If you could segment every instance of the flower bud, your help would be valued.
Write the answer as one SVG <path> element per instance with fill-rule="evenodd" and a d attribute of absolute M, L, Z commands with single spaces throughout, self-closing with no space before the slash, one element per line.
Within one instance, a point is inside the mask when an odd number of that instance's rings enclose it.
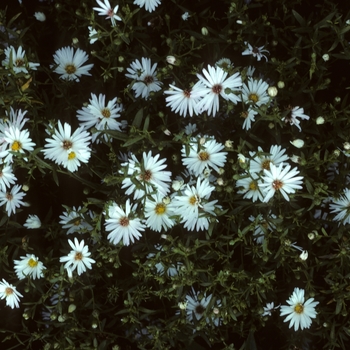
<path fill-rule="evenodd" d="M 325 62 L 329 60 L 329 55 L 328 54 L 324 54 L 322 57 L 322 58 Z"/>
<path fill-rule="evenodd" d="M 279 81 L 277 84 L 278 88 L 283 89 L 285 87 L 285 83 L 283 81 Z"/>
<path fill-rule="evenodd" d="M 34 16 L 38 21 L 43 22 L 46 20 L 46 17 L 44 13 L 42 12 L 36 12 L 35 11 Z"/>
<path fill-rule="evenodd" d="M 319 116 L 316 120 L 316 124 L 319 125 L 324 124 L 325 120 L 322 116 Z"/>
<path fill-rule="evenodd" d="M 295 139 L 294 141 L 290 141 L 291 144 L 297 148 L 302 148 L 304 145 L 304 141 L 300 139 Z"/>
<path fill-rule="evenodd" d="M 233 141 L 229 140 L 226 140 L 225 143 L 225 147 L 231 149 L 233 148 Z"/>
<path fill-rule="evenodd" d="M 308 256 L 308 251 L 304 250 L 303 250 L 301 254 L 299 256 L 300 259 L 304 261 L 307 260 Z"/>
<path fill-rule="evenodd" d="M 271 97 L 275 97 L 278 93 L 278 89 L 274 86 L 272 86 L 268 88 L 268 95 Z"/>
<path fill-rule="evenodd" d="M 68 313 L 71 313 L 75 311 L 76 307 L 76 305 L 74 304 L 70 304 L 68 308 Z"/>
<path fill-rule="evenodd" d="M 176 61 L 176 58 L 173 56 L 167 56 L 166 59 L 167 63 L 172 64 L 170 65 L 175 65 Z"/>
<path fill-rule="evenodd" d="M 208 34 L 209 33 L 207 28 L 206 27 L 202 27 L 201 32 L 203 36 L 207 36 Z"/>

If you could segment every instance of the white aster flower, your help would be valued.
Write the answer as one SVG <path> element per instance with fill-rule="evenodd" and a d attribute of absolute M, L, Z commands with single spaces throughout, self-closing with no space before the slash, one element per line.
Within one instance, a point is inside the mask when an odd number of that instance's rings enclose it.
<path fill-rule="evenodd" d="M 91 44 L 95 43 L 98 39 L 98 33 L 92 26 L 88 26 L 89 34 L 89 39 L 90 44 Z"/>
<path fill-rule="evenodd" d="M 282 316 L 289 315 L 285 318 L 284 322 L 290 321 L 289 328 L 291 328 L 294 324 L 294 329 L 296 332 L 299 328 L 302 330 L 305 328 L 309 328 L 312 322 L 311 318 L 316 318 L 317 313 L 314 308 L 320 303 L 318 302 L 314 302 L 314 298 L 310 298 L 305 302 L 304 291 L 303 289 L 295 288 L 291 297 L 286 301 L 289 305 L 288 306 L 282 305 L 280 309 L 280 315 Z"/>
<path fill-rule="evenodd" d="M 233 68 L 233 65 L 230 59 L 226 58 L 222 58 L 216 62 L 215 65 L 216 67 L 220 67 L 221 68 L 225 71 L 227 71 L 231 68 Z"/>
<path fill-rule="evenodd" d="M 187 113 L 192 117 L 193 113 L 198 114 L 197 107 L 198 102 L 201 98 L 201 90 L 197 84 L 191 89 L 183 90 L 173 85 L 169 84 L 171 89 L 163 92 L 170 96 L 166 97 L 166 105 L 170 107 L 173 112 L 177 113 L 181 116 L 186 117 Z"/>
<path fill-rule="evenodd" d="M 68 256 L 60 257 L 60 261 L 65 263 L 64 267 L 67 271 L 69 277 L 72 278 L 72 273 L 76 268 L 79 276 L 86 271 L 86 268 L 91 269 L 92 265 L 96 261 L 90 257 L 91 254 L 87 245 L 84 244 L 84 239 L 80 242 L 74 237 L 74 243 L 68 238 L 68 242 L 72 249 Z"/>
<path fill-rule="evenodd" d="M 264 169 L 263 183 L 259 184 L 263 191 L 264 196 L 265 194 L 264 202 L 268 202 L 272 198 L 276 192 L 280 192 L 285 200 L 289 201 L 288 193 L 295 193 L 295 189 L 301 189 L 301 187 L 303 176 L 296 176 L 299 172 L 296 167 L 291 170 L 291 165 L 285 165 L 282 162 L 277 168 L 274 164 L 270 164 L 270 170 Z"/>
<path fill-rule="evenodd" d="M 125 206 L 125 210 L 121 207 L 115 203 L 109 206 L 107 211 L 108 215 L 108 219 L 106 219 L 105 226 L 106 231 L 110 231 L 107 237 L 109 241 L 113 244 L 117 245 L 123 239 L 123 244 L 127 246 L 139 239 L 142 236 L 140 232 L 145 230 L 145 226 L 139 218 L 135 217 L 135 213 L 137 208 L 137 204 L 131 205 L 130 200 L 128 199 Z"/>
<path fill-rule="evenodd" d="M 242 129 L 248 130 L 252 128 L 251 127 L 252 122 L 255 122 L 255 117 L 258 113 L 257 111 L 251 108 L 248 108 L 248 110 L 241 113 L 241 117 L 244 118 L 244 123 L 243 121 Z"/>
<path fill-rule="evenodd" d="M 34 16 L 38 21 L 43 22 L 46 20 L 46 17 L 44 13 L 42 12 L 36 12 L 35 11 Z"/>
<path fill-rule="evenodd" d="M 247 104 L 255 105 L 256 106 L 260 106 L 268 103 L 270 99 L 268 93 L 267 95 L 267 90 L 269 87 L 269 85 L 261 79 L 259 80 L 249 78 L 247 84 L 243 84 L 242 91 L 242 101 Z"/>
<path fill-rule="evenodd" d="M 254 47 L 250 44 L 247 42 L 245 42 L 245 46 L 246 45 L 249 47 L 243 51 L 242 54 L 243 55 L 253 55 L 253 57 L 256 57 L 259 62 L 263 56 L 267 62 L 268 61 L 267 57 L 263 54 L 264 52 L 269 53 L 269 51 L 264 49 L 264 46 L 258 47 Z"/>
<path fill-rule="evenodd" d="M 266 307 L 263 307 L 264 311 L 265 312 L 261 315 L 264 316 L 271 316 L 271 312 L 272 312 L 280 307 L 280 305 L 275 307 L 274 304 L 274 302 L 270 302 L 272 303 L 268 303 L 267 302 Z"/>
<path fill-rule="evenodd" d="M 2 66 L 6 68 L 7 69 L 11 69 L 16 74 L 23 72 L 24 73 L 28 74 L 30 69 L 31 70 L 37 70 L 37 66 L 41 66 L 39 65 L 41 64 L 37 63 L 28 62 L 25 52 L 21 46 L 19 46 L 17 52 L 16 49 L 12 46 L 8 46 L 4 51 L 6 57 L 2 62 Z"/>
<path fill-rule="evenodd" d="M 26 221 L 26 222 L 22 225 L 28 229 L 36 229 L 41 227 L 41 222 L 38 216 L 36 215 L 29 215 Z"/>
<path fill-rule="evenodd" d="M 252 215 L 250 215 L 249 219 L 250 221 L 255 223 L 256 225 L 254 229 L 253 236 L 254 241 L 259 244 L 263 243 L 265 239 L 265 235 L 268 231 L 272 231 L 276 229 L 276 227 L 271 221 L 271 219 L 276 219 L 276 216 L 273 214 L 269 214 L 265 219 L 262 214 L 258 214 L 256 217 Z"/>
<path fill-rule="evenodd" d="M 7 129 L 8 131 L 10 127 L 16 128 L 20 130 L 22 130 L 25 124 L 29 119 L 30 118 L 24 118 L 24 117 L 27 112 L 28 111 L 22 111 L 21 109 L 17 110 L 14 110 L 11 106 L 10 108 L 10 112 L 9 119 L 4 120 L 0 120 L 0 129 L 3 134 Z M 6 113 L 7 117 L 8 115 L 7 110 Z"/>
<path fill-rule="evenodd" d="M 63 47 L 65 48 L 58 49 L 53 56 L 54 57 L 55 65 L 51 65 L 51 69 L 55 67 L 54 72 L 61 75 L 60 78 L 66 80 L 79 82 L 79 78 L 83 75 L 92 75 L 88 72 L 93 66 L 93 64 L 83 65 L 88 59 L 86 52 L 78 48 L 75 53 L 73 47 Z"/>
<path fill-rule="evenodd" d="M 17 179 L 13 173 L 13 171 L 12 166 L 4 164 L 1 164 L 2 168 L 0 171 L 0 189 L 2 192 L 6 192 L 7 188 L 8 188 L 12 185 L 10 184 L 15 184 L 15 182 Z"/>
<path fill-rule="evenodd" d="M 161 3 L 161 0 L 134 0 L 133 4 L 138 5 L 140 8 L 145 7 L 145 10 L 149 12 L 150 12 L 154 11 L 157 6 Z"/>
<path fill-rule="evenodd" d="M 297 119 L 299 118 L 303 120 L 309 120 L 310 117 L 304 114 L 304 109 L 298 106 L 291 108 L 290 106 L 288 109 L 288 115 L 289 113 L 291 114 L 282 118 L 282 121 L 285 121 L 285 123 L 289 123 L 291 125 L 296 125 L 300 132 L 301 131 L 300 122 L 301 121 Z"/>
<path fill-rule="evenodd" d="M 211 185 L 206 177 L 203 181 L 199 178 L 198 178 L 195 186 L 190 186 L 188 183 L 180 195 L 176 195 L 173 200 L 174 206 L 174 211 L 176 215 L 180 215 L 181 219 L 181 223 L 184 223 L 184 227 L 191 231 L 192 231 L 196 228 L 197 231 L 208 229 L 211 217 L 216 217 L 215 211 L 217 200 L 209 202 L 208 200 L 215 187 Z"/>
<path fill-rule="evenodd" d="M 333 214 L 337 213 L 337 215 L 332 219 L 335 221 L 339 221 L 339 225 L 341 222 L 343 225 L 348 224 L 350 223 L 350 191 L 349 189 L 345 189 L 342 195 L 338 198 L 334 198 L 333 197 L 332 202 L 329 206 L 331 210 L 332 215 Z"/>
<path fill-rule="evenodd" d="M 243 198 L 251 199 L 254 203 L 257 200 L 263 201 L 264 199 L 262 192 L 259 187 L 259 183 L 261 183 L 262 182 L 259 176 L 255 173 L 251 173 L 249 176 L 249 174 L 245 174 L 245 176 L 237 181 L 236 183 L 236 187 L 240 189 L 236 192 L 239 194 L 244 194 Z"/>
<path fill-rule="evenodd" d="M 71 127 L 68 123 L 64 123 L 64 127 L 59 120 L 58 123 L 58 131 L 56 128 L 53 136 L 44 140 L 46 140 L 45 148 L 43 149 L 44 157 L 52 160 L 57 164 L 61 165 L 69 170 L 73 172 L 77 170 L 81 163 L 87 163 L 91 155 L 91 150 L 88 146 L 91 137 L 89 133 L 83 130 L 83 127 L 80 127 L 71 135 Z"/>
<path fill-rule="evenodd" d="M 260 172 L 265 169 L 270 171 L 270 165 L 273 164 L 277 166 L 290 158 L 285 154 L 287 149 L 282 149 L 281 145 L 272 145 L 270 148 L 269 155 L 263 155 L 263 150 L 259 145 L 257 153 L 253 152 L 249 152 L 250 156 L 254 157 L 250 162 L 250 172 Z"/>
<path fill-rule="evenodd" d="M 160 154 L 158 154 L 153 158 L 151 150 L 149 153 L 143 152 L 142 162 L 139 162 L 135 155 L 132 155 L 128 162 L 121 165 L 125 168 L 124 172 L 120 170 L 120 173 L 126 173 L 127 177 L 122 181 L 122 189 L 126 188 L 126 194 L 130 195 L 134 192 L 134 199 L 140 199 L 146 194 L 151 194 L 157 191 L 164 196 L 169 192 L 169 184 L 171 181 L 171 172 L 163 170 L 166 168 L 166 159 L 160 159 L 159 161 Z M 139 186 L 135 186 L 137 182 Z"/>
<path fill-rule="evenodd" d="M 145 217 L 147 218 L 146 222 L 146 226 L 155 231 L 160 232 L 162 229 L 166 231 L 168 229 L 174 226 L 175 221 L 170 217 L 174 215 L 174 211 L 173 206 L 171 200 L 169 203 L 165 200 L 161 194 L 158 193 L 146 198 L 144 213 Z"/>
<path fill-rule="evenodd" d="M 116 5 L 113 10 L 110 4 L 109 0 L 104 0 L 104 4 L 102 1 L 98 0 L 96 0 L 96 1 L 100 7 L 94 7 L 93 9 L 98 12 L 98 15 L 105 16 L 107 16 L 106 19 L 111 19 L 112 25 L 113 26 L 117 25 L 116 24 L 116 20 L 119 21 L 123 20 L 117 15 L 119 5 Z"/>
<path fill-rule="evenodd" d="M 83 233 L 92 230 L 92 226 L 88 223 L 81 212 L 82 209 L 80 205 L 77 209 L 73 206 L 72 210 L 69 210 L 63 213 L 60 217 L 61 221 L 59 223 L 62 225 L 63 229 L 67 229 L 69 230 L 65 233 L 67 234 L 76 233 L 74 232 Z"/>
<path fill-rule="evenodd" d="M 117 96 L 112 100 L 105 102 L 105 95 L 101 94 L 97 97 L 96 95 L 92 93 L 89 105 L 86 107 L 82 107 L 82 109 L 77 111 L 77 117 L 80 122 L 80 126 L 84 127 L 86 129 L 94 127 L 99 131 L 92 134 L 92 142 L 100 143 L 98 136 L 102 133 L 105 141 L 108 142 L 110 138 L 108 134 L 102 132 L 105 130 L 113 130 L 122 131 L 122 128 L 126 126 L 126 121 L 117 121 L 118 118 L 120 118 L 120 113 L 122 110 L 122 106 L 117 103 Z"/>
<path fill-rule="evenodd" d="M 202 112 L 207 111 L 208 115 L 214 114 L 212 115 L 215 116 L 219 109 L 219 95 L 225 99 L 237 104 L 238 101 L 240 101 L 240 96 L 235 93 L 241 91 L 242 82 L 240 74 L 237 72 L 227 78 L 228 75 L 229 74 L 219 67 L 213 67 L 208 64 L 208 70 L 204 69 L 202 71 L 204 75 L 196 74 L 200 81 L 205 87 L 200 89 L 203 91 L 201 93 L 203 97 L 199 102 L 197 106 L 198 110 Z"/>
<path fill-rule="evenodd" d="M 17 308 L 19 308 L 19 297 L 23 297 L 23 295 L 17 291 L 16 287 L 10 284 L 4 279 L 3 278 L 1 283 L 0 281 L 0 299 L 6 299 L 6 305 L 11 307 L 12 309 Z"/>
<path fill-rule="evenodd" d="M 187 167 L 188 171 L 196 176 L 200 176 L 207 169 L 212 168 L 218 172 L 219 172 L 219 168 L 223 167 L 225 165 L 227 152 L 220 152 L 226 147 L 222 144 L 218 143 L 215 139 L 211 138 L 204 138 L 204 143 L 200 143 L 202 142 L 196 138 L 192 138 L 190 143 L 187 147 L 184 144 L 181 151 L 182 155 L 182 161 L 183 165 Z M 187 154 L 187 148 L 189 148 L 189 154 Z"/>
<path fill-rule="evenodd" d="M 190 135 L 196 132 L 197 130 L 197 125 L 195 124 L 190 123 L 185 126 L 184 130 L 186 134 L 186 135 Z"/>
<path fill-rule="evenodd" d="M 40 262 L 38 258 L 34 255 L 32 254 L 26 254 L 26 256 L 21 256 L 20 259 L 22 260 L 14 260 L 15 267 L 14 268 L 17 275 L 18 279 L 23 279 L 27 277 L 29 277 L 35 280 L 36 278 L 40 278 L 44 277 L 42 270 L 47 268 Z"/>
<path fill-rule="evenodd" d="M 16 208 L 18 208 L 22 205 L 26 205 L 25 204 L 22 200 L 25 195 L 25 193 L 24 192 L 20 192 L 21 186 L 17 185 L 16 185 L 12 187 L 11 191 L 0 191 L 0 206 L 6 204 L 6 209 L 8 216 L 10 216 L 12 211 L 14 213 L 16 212 Z"/>
<path fill-rule="evenodd" d="M 142 96 L 142 98 L 147 99 L 151 92 L 156 92 L 162 89 L 161 88 L 162 82 L 159 81 L 156 75 L 157 62 L 156 64 L 155 62 L 151 68 L 151 59 L 142 57 L 142 63 L 138 60 L 134 61 L 126 71 L 130 72 L 124 75 L 129 78 L 134 80 L 132 88 L 135 92 L 136 97 Z"/>

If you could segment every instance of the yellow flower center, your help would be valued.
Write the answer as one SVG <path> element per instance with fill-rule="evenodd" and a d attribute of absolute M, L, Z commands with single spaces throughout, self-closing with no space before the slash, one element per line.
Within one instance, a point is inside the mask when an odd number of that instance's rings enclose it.
<path fill-rule="evenodd" d="M 102 114 L 104 118 L 109 118 L 111 115 L 111 113 L 109 109 L 105 108 L 101 111 L 101 115 Z"/>
<path fill-rule="evenodd" d="M 82 260 L 83 258 L 83 256 L 81 252 L 77 252 L 75 255 L 74 259 L 77 260 Z"/>
<path fill-rule="evenodd" d="M 14 292 L 12 288 L 8 287 L 5 289 L 5 292 L 6 296 L 12 295 Z"/>
<path fill-rule="evenodd" d="M 11 150 L 15 152 L 19 151 L 22 147 L 22 144 L 18 141 L 14 141 L 11 147 Z"/>
<path fill-rule="evenodd" d="M 252 181 L 249 185 L 249 189 L 254 191 L 257 190 L 258 187 L 255 181 Z"/>
<path fill-rule="evenodd" d="M 267 159 L 263 161 L 261 165 L 263 169 L 270 170 L 270 165 L 271 161 L 268 159 Z"/>
<path fill-rule="evenodd" d="M 72 159 L 76 158 L 76 156 L 75 152 L 70 152 L 68 155 L 68 160 L 72 160 Z"/>
<path fill-rule="evenodd" d="M 250 101 L 253 101 L 251 102 L 255 103 L 259 101 L 259 98 L 257 94 L 253 93 L 251 93 L 248 97 Z"/>
<path fill-rule="evenodd" d="M 294 311 L 299 314 L 303 313 L 304 307 L 303 305 L 299 303 L 300 304 L 298 304 L 294 307 Z"/>
<path fill-rule="evenodd" d="M 197 202 L 197 197 L 196 196 L 192 196 L 191 198 L 190 196 L 189 202 L 191 205 L 195 205 Z"/>
<path fill-rule="evenodd" d="M 166 205 L 162 203 L 158 203 L 155 208 L 155 212 L 157 215 L 161 215 L 165 213 L 166 209 Z"/>
<path fill-rule="evenodd" d="M 210 156 L 206 151 L 201 151 L 198 155 L 199 160 L 204 161 L 205 161 L 209 160 Z"/>
<path fill-rule="evenodd" d="M 73 64 L 69 64 L 65 66 L 65 70 L 67 74 L 74 74 L 76 72 L 76 68 Z"/>
<path fill-rule="evenodd" d="M 81 221 L 82 220 L 78 219 L 76 221 L 75 220 L 73 224 L 76 226 L 79 226 L 81 222 Z"/>
<path fill-rule="evenodd" d="M 28 262 L 28 265 L 32 268 L 36 267 L 38 265 L 38 261 L 35 260 L 31 258 Z"/>

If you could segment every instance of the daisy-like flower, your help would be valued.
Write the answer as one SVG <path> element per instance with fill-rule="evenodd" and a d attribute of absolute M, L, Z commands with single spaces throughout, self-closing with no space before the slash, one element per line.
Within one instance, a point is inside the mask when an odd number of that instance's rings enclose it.
<path fill-rule="evenodd" d="M 22 225 L 28 229 L 36 229 L 41 227 L 41 221 L 37 215 L 29 215 L 26 221 L 26 222 Z"/>
<path fill-rule="evenodd" d="M 68 256 L 60 257 L 60 261 L 65 263 L 64 267 L 67 271 L 69 277 L 72 278 L 72 273 L 76 268 L 79 276 L 86 271 L 86 268 L 91 269 L 94 262 L 95 264 L 95 260 L 89 257 L 91 254 L 87 245 L 85 246 L 84 239 L 80 242 L 74 237 L 74 243 L 68 238 L 68 242 L 72 249 Z"/>
<path fill-rule="evenodd" d="M 245 175 L 242 179 L 237 180 L 236 185 L 237 188 L 241 188 L 236 192 L 239 194 L 244 194 L 243 198 L 251 199 L 254 203 L 257 200 L 263 201 L 264 199 L 262 192 L 259 187 L 259 183 L 261 183 L 260 177 L 255 173 L 251 173 L 249 176 L 249 174 L 245 174 Z"/>
<path fill-rule="evenodd" d="M 22 205 L 26 205 L 25 204 L 22 200 L 25 195 L 25 193 L 24 192 L 20 192 L 21 186 L 17 185 L 16 185 L 12 187 L 11 191 L 0 191 L 0 206 L 6 204 L 6 209 L 8 216 L 10 216 L 12 211 L 14 213 L 16 212 L 16 208 L 18 208 Z"/>
<path fill-rule="evenodd" d="M 25 124 L 29 119 L 30 118 L 24 118 L 24 117 L 27 112 L 28 111 L 22 111 L 21 109 L 17 110 L 14 110 L 11 106 L 10 109 L 9 119 L 4 122 L 1 119 L 0 123 L 0 129 L 3 133 L 11 127 L 16 128 L 20 130 L 22 130 Z M 6 113 L 7 117 L 8 115 L 7 110 Z"/>
<path fill-rule="evenodd" d="M 239 95 L 234 93 L 240 91 L 242 84 L 241 75 L 237 72 L 227 78 L 228 75 L 229 74 L 219 67 L 213 67 L 208 64 L 208 70 L 203 68 L 202 73 L 203 71 L 204 76 L 197 74 L 197 76 L 204 86 L 201 92 L 203 96 L 197 105 L 198 111 L 207 111 L 208 115 L 214 114 L 212 115 L 215 116 L 219 109 L 219 95 L 225 99 L 230 101 L 236 104 L 240 99 Z"/>
<path fill-rule="evenodd" d="M 186 134 L 186 135 L 190 135 L 195 133 L 197 130 L 197 126 L 196 124 L 192 124 L 190 123 L 185 126 L 184 130 Z"/>
<path fill-rule="evenodd" d="M 259 80 L 249 78 L 247 84 L 243 84 L 242 91 L 242 101 L 246 103 L 247 104 L 255 105 L 256 106 L 260 106 L 268 103 L 270 99 L 268 93 L 267 95 L 267 90 L 269 86 L 268 84 L 261 79 Z"/>
<path fill-rule="evenodd" d="M 199 177 L 195 186 L 186 185 L 181 194 L 174 197 L 174 211 L 176 215 L 180 215 L 181 219 L 181 223 L 184 223 L 184 227 L 191 231 L 195 229 L 198 231 L 208 229 L 211 217 L 216 217 L 215 211 L 217 200 L 211 201 L 207 201 L 215 187 L 211 186 L 207 178 L 202 181 Z"/>
<path fill-rule="evenodd" d="M 198 103 L 201 98 L 201 90 L 198 84 L 194 85 L 192 89 L 183 90 L 175 86 L 170 84 L 170 89 L 163 92 L 170 96 L 166 97 L 166 105 L 170 107 L 173 112 L 177 113 L 181 116 L 186 117 L 187 113 L 192 117 L 193 113 L 198 114 L 197 107 L 196 107 Z"/>
<path fill-rule="evenodd" d="M 7 69 L 11 69 L 16 74 L 23 72 L 23 73 L 28 74 L 30 69 L 31 70 L 37 70 L 37 67 L 41 65 L 39 63 L 35 63 L 29 62 L 28 61 L 25 54 L 25 50 L 20 46 L 19 45 L 17 52 L 16 49 L 12 46 L 8 46 L 4 51 L 6 57 L 2 62 L 2 66 L 6 68 Z"/>
<path fill-rule="evenodd" d="M 140 8 L 145 7 L 145 10 L 149 12 L 150 12 L 154 11 L 157 6 L 161 3 L 161 0 L 134 0 L 134 4 L 139 6 Z"/>
<path fill-rule="evenodd" d="M 135 96 L 137 97 L 141 96 L 146 99 L 148 98 L 151 92 L 156 92 L 162 89 L 161 88 L 162 82 L 159 81 L 156 75 L 157 62 L 156 64 L 155 62 L 151 68 L 151 59 L 142 57 L 141 62 L 137 58 L 126 71 L 130 72 L 124 75 L 129 78 L 134 80 L 132 88 L 135 92 Z"/>
<path fill-rule="evenodd" d="M 122 164 L 125 169 L 124 171 L 120 171 L 120 173 L 126 173 L 127 177 L 122 181 L 122 189 L 126 188 L 126 194 L 130 195 L 134 192 L 134 199 L 140 199 L 146 194 L 150 194 L 157 191 L 164 196 L 169 192 L 169 184 L 171 181 L 171 172 L 163 170 L 166 168 L 166 159 L 159 160 L 160 154 L 158 154 L 153 158 L 151 150 L 148 154 L 143 152 L 142 162 L 139 162 L 135 155 L 132 155 L 128 162 Z M 136 186 L 137 183 L 140 186 Z"/>
<path fill-rule="evenodd" d="M 59 120 L 58 122 L 58 131 L 56 128 L 54 135 L 50 138 L 45 139 L 46 141 L 45 148 L 43 149 L 44 157 L 53 160 L 57 164 L 61 165 L 70 171 L 73 172 L 77 170 L 81 163 L 87 163 L 91 155 L 91 150 L 88 146 L 91 137 L 89 133 L 83 130 L 85 128 L 80 127 L 71 135 L 71 127 L 68 123 L 64 123 L 64 127 Z"/>
<path fill-rule="evenodd" d="M 306 302 L 304 295 L 305 291 L 303 289 L 295 288 L 291 297 L 286 301 L 289 305 L 288 306 L 282 305 L 280 309 L 280 315 L 282 316 L 289 315 L 285 318 L 284 322 L 290 321 L 289 328 L 291 328 L 294 324 L 294 329 L 296 332 L 299 328 L 302 330 L 305 328 L 309 328 L 312 322 L 311 318 L 316 318 L 317 313 L 314 308 L 320 303 L 314 301 L 314 298 L 309 298 Z"/>
<path fill-rule="evenodd" d="M 116 25 L 116 21 L 120 21 L 122 20 L 117 14 L 119 6 L 120 5 L 116 5 L 113 10 L 110 4 L 109 0 L 104 0 L 104 4 L 102 1 L 98 0 L 96 0 L 96 1 L 100 7 L 94 7 L 93 9 L 98 12 L 98 15 L 105 16 L 107 16 L 106 19 L 110 19 L 112 23 L 112 27 Z"/>
<path fill-rule="evenodd" d="M 280 192 L 285 200 L 289 201 L 288 193 L 295 193 L 295 189 L 301 189 L 301 187 L 303 176 L 296 176 L 299 172 L 296 167 L 291 170 L 291 166 L 289 164 L 284 166 L 284 163 L 281 163 L 278 168 L 274 164 L 270 164 L 270 170 L 264 169 L 264 173 L 263 182 L 259 184 L 263 191 L 264 196 L 265 194 L 264 202 L 268 202 L 272 198 L 276 192 Z"/>
<path fill-rule="evenodd" d="M 334 202 L 329 205 L 332 214 L 338 213 L 337 214 L 333 219 L 334 221 L 338 221 L 344 225 L 350 223 L 350 191 L 349 189 L 345 189 L 342 195 L 338 198 L 334 198 L 333 197 L 332 202 Z"/>
<path fill-rule="evenodd" d="M 11 127 L 5 131 L 4 135 L 4 139 L 8 146 L 8 150 L 9 152 L 5 159 L 5 162 L 12 162 L 13 155 L 17 153 L 25 154 L 24 150 L 25 151 L 33 151 L 35 144 L 29 136 L 29 130 L 20 130 L 16 127 Z"/>
<path fill-rule="evenodd" d="M 125 206 L 125 210 L 115 203 L 114 203 L 108 207 L 108 219 L 106 219 L 105 225 L 106 231 L 110 231 L 107 237 L 111 243 L 117 245 L 123 238 L 123 244 L 127 246 L 139 239 L 142 236 L 140 232 L 145 230 L 145 226 L 139 218 L 135 217 L 135 213 L 137 208 L 137 204 L 131 205 L 130 200 L 128 199 Z"/>
<path fill-rule="evenodd" d="M 79 82 L 79 78 L 83 75 L 92 75 L 88 72 L 93 66 L 93 64 L 83 65 L 88 59 L 86 52 L 78 48 L 75 53 L 73 47 L 63 47 L 65 48 L 58 49 L 53 56 L 54 57 L 55 65 L 51 65 L 51 68 L 55 67 L 54 72 L 61 75 L 60 78 L 64 80 L 75 81 Z"/>
<path fill-rule="evenodd" d="M 200 320 L 203 316 L 205 312 L 207 307 L 209 304 L 212 297 L 212 294 L 208 295 L 204 294 L 202 299 L 199 300 L 198 296 L 200 292 L 195 292 L 195 291 L 192 287 L 192 293 L 187 295 L 186 297 L 187 307 L 186 306 L 187 320 L 190 322 L 194 321 L 193 320 L 193 316 L 197 319 L 195 320 Z"/>
<path fill-rule="evenodd" d="M 266 307 L 263 307 L 264 311 L 265 312 L 261 315 L 264 316 L 271 316 L 271 312 L 272 312 L 280 307 L 280 305 L 275 307 L 274 304 L 274 302 L 270 302 L 272 303 L 268 303 L 267 302 Z"/>
<path fill-rule="evenodd" d="M 251 127 L 252 122 L 255 122 L 255 117 L 258 113 L 257 111 L 251 108 L 248 108 L 248 110 L 241 113 L 241 117 L 244 118 L 244 123 L 243 121 L 242 129 L 249 130 Z"/>
<path fill-rule="evenodd" d="M 169 228 L 173 227 L 175 223 L 170 217 L 174 215 L 173 205 L 168 197 L 164 197 L 158 193 L 146 198 L 145 206 L 145 210 L 144 214 L 147 219 L 146 222 L 146 226 L 155 231 L 160 232 L 162 229 L 166 231 Z"/>
<path fill-rule="evenodd" d="M 38 258 L 34 255 L 32 254 L 26 254 L 26 256 L 21 256 L 20 259 L 22 260 L 14 260 L 15 267 L 14 268 L 18 278 L 19 280 L 26 278 L 27 276 L 35 280 L 36 278 L 40 278 L 44 277 L 42 270 L 47 268 L 40 262 Z"/>
<path fill-rule="evenodd" d="M 69 230 L 65 233 L 67 234 L 76 233 L 74 232 L 83 233 L 92 230 L 92 226 L 87 222 L 86 221 L 81 211 L 82 208 L 80 206 L 76 209 L 74 206 L 72 209 L 65 212 L 60 216 L 61 221 L 59 223 L 62 225 L 63 229 L 67 229 Z"/>
<path fill-rule="evenodd" d="M 289 159 L 289 158 L 285 153 L 287 149 L 282 149 L 281 145 L 272 145 L 270 148 L 269 155 L 264 155 L 259 153 L 263 153 L 263 150 L 259 145 L 257 154 L 254 152 L 250 152 L 250 156 L 255 156 L 250 162 L 250 172 L 260 172 L 265 170 L 270 170 L 270 165 L 273 164 L 277 166 L 281 163 Z"/>
<path fill-rule="evenodd" d="M 3 278 L 1 283 L 0 281 L 0 299 L 6 299 L 6 305 L 11 307 L 12 309 L 17 308 L 19 308 L 19 297 L 23 297 L 23 295 L 17 291 L 16 287 L 10 284 L 4 279 Z"/>
<path fill-rule="evenodd" d="M 82 109 L 77 111 L 77 117 L 80 122 L 80 126 L 82 126 L 86 129 L 94 127 L 99 131 L 92 134 L 92 142 L 100 143 L 98 136 L 105 130 L 113 130 L 122 131 L 122 129 L 125 125 L 127 121 L 117 121 L 118 118 L 120 118 L 120 113 L 122 109 L 121 105 L 117 104 L 117 97 L 110 101 L 108 101 L 106 106 L 105 95 L 101 94 L 97 97 L 93 92 L 89 101 L 90 103 L 87 107 L 83 107 Z M 106 142 L 109 140 L 109 136 L 106 133 L 102 135 Z"/>
<path fill-rule="evenodd" d="M 225 71 L 227 71 L 231 68 L 233 68 L 233 65 L 230 59 L 226 58 L 222 58 L 216 62 L 215 65 L 216 67 L 220 67 L 221 68 Z"/>
<path fill-rule="evenodd" d="M 225 166 L 227 152 L 220 152 L 225 148 L 223 144 L 218 143 L 215 139 L 211 138 L 202 138 L 198 140 L 197 138 L 193 138 L 188 146 L 189 154 L 187 155 L 186 147 L 184 144 L 181 151 L 182 155 L 182 162 L 184 166 L 186 166 L 190 173 L 194 174 L 196 176 L 200 176 L 204 171 L 206 169 L 212 168 L 218 172 L 219 172 L 219 168 Z M 204 142 L 201 140 L 204 139 Z"/>
<path fill-rule="evenodd" d="M 267 57 L 262 53 L 269 53 L 269 51 L 265 49 L 264 50 L 264 46 L 259 47 L 253 46 L 247 42 L 245 42 L 245 46 L 246 45 L 249 47 L 243 51 L 242 54 L 243 55 L 253 55 L 253 57 L 256 57 L 259 62 L 263 56 L 267 62 L 268 61 Z"/>
<path fill-rule="evenodd" d="M 300 122 L 301 121 L 297 119 L 299 118 L 303 120 L 308 120 L 311 118 L 310 117 L 304 114 L 304 109 L 298 106 L 292 108 L 290 107 L 288 107 L 288 115 L 289 113 L 291 114 L 282 118 L 282 121 L 285 121 L 285 123 L 290 123 L 290 125 L 296 125 L 300 132 L 301 131 Z"/>
<path fill-rule="evenodd" d="M 6 192 L 7 188 L 8 188 L 12 185 L 10 184 L 15 184 L 15 182 L 17 179 L 13 173 L 13 171 L 12 166 L 4 164 L 1 164 L 2 168 L 0 171 L 0 187 L 1 191 Z"/>

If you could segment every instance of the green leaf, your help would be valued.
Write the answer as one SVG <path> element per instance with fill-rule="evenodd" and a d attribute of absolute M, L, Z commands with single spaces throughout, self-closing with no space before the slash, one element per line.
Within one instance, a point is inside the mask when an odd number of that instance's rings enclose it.
<path fill-rule="evenodd" d="M 297 21 L 298 21 L 300 25 L 304 27 L 305 25 L 305 21 L 299 13 L 294 10 L 292 10 L 293 15 Z"/>
<path fill-rule="evenodd" d="M 132 126 L 135 126 L 136 128 L 140 128 L 143 117 L 143 108 L 141 108 L 136 114 L 132 124 Z"/>
<path fill-rule="evenodd" d="M 147 131 L 149 127 L 150 117 L 148 114 L 147 116 L 144 123 L 143 131 Z"/>
<path fill-rule="evenodd" d="M 127 147 L 143 139 L 144 137 L 144 135 L 139 135 L 129 140 L 122 145 L 122 147 Z"/>

